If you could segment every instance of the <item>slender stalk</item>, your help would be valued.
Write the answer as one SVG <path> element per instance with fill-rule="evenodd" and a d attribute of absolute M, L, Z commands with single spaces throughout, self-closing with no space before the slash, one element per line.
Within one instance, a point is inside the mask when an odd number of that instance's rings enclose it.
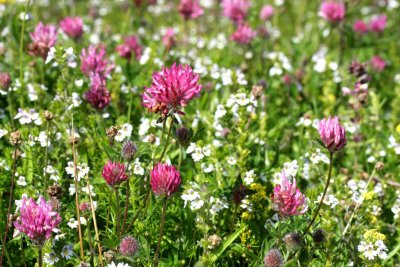
<path fill-rule="evenodd" d="M 116 224 L 116 230 L 119 236 L 120 233 L 120 211 L 119 211 L 120 209 L 118 189 L 116 187 L 115 189 L 116 205 L 116 217 L 117 221 Z"/>
<path fill-rule="evenodd" d="M 163 142 L 165 133 L 166 119 L 163 121 L 162 132 L 160 143 L 162 143 Z"/>
<path fill-rule="evenodd" d="M 180 170 L 182 159 L 182 147 L 179 147 L 179 151 L 178 166 L 178 170 Z"/>
<path fill-rule="evenodd" d="M 43 266 L 43 258 L 42 251 L 42 247 L 39 247 L 38 250 L 38 266 L 41 267 Z"/>
<path fill-rule="evenodd" d="M 78 195 L 79 189 L 77 177 L 77 163 L 75 147 L 75 138 L 74 127 L 73 112 L 72 114 L 72 124 L 71 128 L 72 138 L 72 150 L 73 154 L 74 172 L 75 195 L 75 202 L 76 210 L 78 225 L 78 230 L 80 247 L 80 251 L 81 261 L 85 262 L 84 256 L 82 236 L 82 232 L 80 219 L 79 202 L 79 197 Z"/>
<path fill-rule="evenodd" d="M 22 65 L 23 57 L 23 45 L 25 29 L 25 17 L 23 19 L 22 21 L 21 34 L 20 39 L 19 54 L 19 58 L 20 76 L 20 83 L 24 82 L 23 81 L 23 67 L 22 69 L 23 63 Z M 26 5 L 25 10 L 24 16 L 27 15 L 30 4 L 30 0 L 28 0 Z"/>
<path fill-rule="evenodd" d="M 327 192 L 330 183 L 332 171 L 333 165 L 333 153 L 330 153 L 330 162 L 328 176 L 325 188 L 319 204 L 317 209 L 311 221 L 305 231 L 303 235 L 303 236 L 307 234 L 308 230 L 310 229 L 318 215 L 321 208 L 323 204 L 323 201 Z"/>
<path fill-rule="evenodd" d="M 130 193 L 129 180 L 130 179 L 126 180 L 126 192 L 125 209 L 123 222 L 122 226 L 121 235 L 122 237 L 124 234 L 126 223 L 127 218 L 128 214 L 129 203 Z"/>
<path fill-rule="evenodd" d="M 163 233 L 165 221 L 166 207 L 167 203 L 167 199 L 166 196 L 163 200 L 162 215 L 160 227 L 160 229 L 158 243 L 156 251 L 154 258 L 154 267 L 157 267 L 159 258 L 159 255 Z"/>
<path fill-rule="evenodd" d="M 361 205 L 363 203 L 357 203 L 348 222 L 345 228 L 342 233 L 342 236 L 343 238 L 349 228 L 354 217 L 358 209 Z M 366 193 L 368 186 L 372 179 L 375 174 L 376 170 L 375 168 L 374 170 L 370 176 L 367 182 L 367 183 L 363 189 L 363 191 L 361 195 L 362 196 Z"/>
<path fill-rule="evenodd" d="M 98 230 L 96 216 L 94 208 L 90 186 L 89 178 L 87 176 L 87 184 L 89 195 L 90 202 L 92 215 L 95 234 L 97 244 L 99 253 L 99 259 L 101 267 L 103 267 L 102 250 L 102 249 L 99 236 L 99 232 Z"/>
<path fill-rule="evenodd" d="M 173 117 L 171 117 L 171 120 L 168 133 L 166 141 L 161 155 L 159 159 L 159 162 L 161 162 L 169 144 L 169 141 L 171 136 L 173 123 L 174 121 Z"/>
<path fill-rule="evenodd" d="M 142 205 L 138 210 L 135 215 L 134 217 L 128 226 L 126 230 L 128 232 L 129 230 L 133 225 L 136 220 L 139 216 L 139 215 L 142 210 L 146 205 L 145 203 L 145 206 Z M 147 192 L 147 193 L 145 197 L 145 202 L 146 204 L 147 202 L 148 197 L 149 199 L 150 192 L 150 188 Z"/>
<path fill-rule="evenodd" d="M 11 178 L 10 193 L 8 207 L 6 217 L 6 221 L 5 219 L 6 224 L 4 232 L 4 237 L 2 242 L 4 247 L 4 249 L 2 249 L 2 251 L 0 259 L 0 266 L 4 265 L 3 264 L 3 259 L 6 248 L 7 235 L 9 230 L 10 218 L 12 207 L 13 201 L 13 197 L 15 178 L 16 166 L 18 145 L 15 145 L 14 151 L 13 154 L 13 158 L 12 173 Z"/>
<path fill-rule="evenodd" d="M 45 194 L 47 187 L 48 179 L 47 175 L 47 171 L 46 171 L 48 164 L 48 154 L 49 136 L 49 121 L 46 120 L 46 141 L 45 158 L 44 175 L 44 191 L 43 191 Z"/>

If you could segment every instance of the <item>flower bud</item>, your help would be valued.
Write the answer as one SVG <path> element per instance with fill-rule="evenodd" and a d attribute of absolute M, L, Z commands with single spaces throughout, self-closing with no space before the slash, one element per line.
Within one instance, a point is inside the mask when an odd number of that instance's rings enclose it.
<path fill-rule="evenodd" d="M 137 241 L 131 236 L 125 236 L 121 241 L 119 249 L 120 253 L 124 256 L 134 256 L 137 252 L 139 248 L 139 245 Z"/>
<path fill-rule="evenodd" d="M 176 138 L 181 146 L 185 146 L 188 145 L 192 137 L 192 132 L 186 128 L 184 127 L 177 129 L 175 134 L 176 136 Z"/>
<path fill-rule="evenodd" d="M 118 127 L 114 126 L 109 127 L 111 128 L 106 129 L 106 133 L 108 137 L 112 139 L 117 135 L 118 131 Z"/>
<path fill-rule="evenodd" d="M 43 113 L 44 118 L 48 121 L 51 121 L 54 117 L 53 113 L 47 110 Z"/>
<path fill-rule="evenodd" d="M 324 230 L 319 228 L 320 229 L 315 230 L 312 236 L 315 243 L 319 244 L 325 242 L 326 238 L 326 234 Z"/>
<path fill-rule="evenodd" d="M 125 160 L 130 161 L 133 159 L 137 151 L 137 145 L 131 141 L 127 141 L 123 144 L 122 151 L 122 155 Z"/>
<path fill-rule="evenodd" d="M 8 90 L 8 89 L 10 86 L 11 82 L 11 78 L 9 74 L 8 73 L 4 73 L 0 72 L 0 88 L 4 90 Z"/>
<path fill-rule="evenodd" d="M 292 252 L 294 252 L 300 249 L 303 245 L 303 239 L 301 234 L 297 233 L 293 232 L 295 233 L 289 233 L 284 236 L 283 240 L 286 245 L 287 249 Z"/>
<path fill-rule="evenodd" d="M 21 136 L 21 132 L 18 130 L 10 133 L 10 137 L 9 140 L 12 145 L 17 145 L 22 143 Z"/>
<path fill-rule="evenodd" d="M 283 257 L 281 253 L 278 249 L 272 249 L 268 251 L 264 259 L 264 266 L 267 267 L 282 267 L 284 263 L 284 261 Z"/>
<path fill-rule="evenodd" d="M 384 163 L 382 162 L 377 162 L 375 166 L 375 169 L 378 171 L 382 170 L 384 167 Z"/>

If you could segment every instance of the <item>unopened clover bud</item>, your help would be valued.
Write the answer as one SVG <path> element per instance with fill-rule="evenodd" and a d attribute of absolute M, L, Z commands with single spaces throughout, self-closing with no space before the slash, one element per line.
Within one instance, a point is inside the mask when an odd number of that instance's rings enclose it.
<path fill-rule="evenodd" d="M 10 137 L 9 140 L 12 145 L 18 145 L 22 143 L 21 136 L 21 132 L 18 130 L 10 133 Z"/>
<path fill-rule="evenodd" d="M 319 244 L 325 242 L 326 238 L 326 234 L 324 230 L 319 228 L 320 229 L 315 230 L 312 236 L 315 243 Z"/>
<path fill-rule="evenodd" d="M 378 171 L 382 170 L 384 167 L 384 163 L 382 162 L 377 162 L 375 166 L 375 169 Z"/>
<path fill-rule="evenodd" d="M 0 88 L 4 90 L 8 90 L 8 89 L 10 86 L 11 82 L 11 78 L 9 74 L 10 73 L 6 73 L 0 72 Z"/>
<path fill-rule="evenodd" d="M 111 128 L 106 129 L 106 133 L 108 137 L 112 139 L 117 135 L 118 131 L 118 127 L 114 126 L 109 127 Z"/>
<path fill-rule="evenodd" d="M 267 267 L 282 267 L 284 263 L 284 261 L 283 257 L 281 253 L 278 249 L 272 249 L 268 251 L 264 259 L 264 266 Z"/>
<path fill-rule="evenodd" d="M 186 128 L 184 127 L 182 127 L 177 129 L 175 134 L 176 136 L 176 138 L 181 146 L 186 146 L 190 141 L 192 137 L 192 132 Z"/>
<path fill-rule="evenodd" d="M 289 251 L 294 252 L 300 249 L 303 245 L 303 238 L 301 234 L 297 233 L 289 233 L 284 236 L 283 240 L 286 246 Z"/>
<path fill-rule="evenodd" d="M 154 134 L 150 134 L 148 137 L 148 141 L 150 144 L 154 144 L 156 141 L 156 136 Z"/>
<path fill-rule="evenodd" d="M 51 121 L 54 117 L 53 113 L 47 110 L 46 111 L 45 110 L 43 114 L 44 118 L 48 121 Z"/>
<path fill-rule="evenodd" d="M 125 160 L 130 161 L 133 159 L 137 151 L 137 145 L 133 142 L 129 140 L 123 144 L 122 151 L 122 155 Z"/>
<path fill-rule="evenodd" d="M 218 235 L 214 234 L 208 237 L 208 241 L 210 242 L 208 246 L 209 249 L 213 249 L 217 247 L 220 243 L 221 242 L 221 238 Z"/>

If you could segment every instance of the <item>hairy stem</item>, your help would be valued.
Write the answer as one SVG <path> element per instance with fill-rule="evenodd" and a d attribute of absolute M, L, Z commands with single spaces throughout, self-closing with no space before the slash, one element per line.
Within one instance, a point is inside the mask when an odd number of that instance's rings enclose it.
<path fill-rule="evenodd" d="M 129 180 L 130 179 L 126 180 L 126 191 L 125 208 L 124 217 L 122 226 L 121 235 L 122 237 L 124 234 L 125 228 L 127 219 L 129 206 L 130 190 L 129 184 Z"/>
<path fill-rule="evenodd" d="M 169 141 L 171 136 L 173 123 L 174 121 L 173 117 L 171 117 L 171 120 L 168 133 L 166 141 L 161 155 L 159 159 L 159 162 L 161 162 L 164 156 L 166 151 L 169 144 Z"/>
<path fill-rule="evenodd" d="M 305 231 L 303 235 L 306 235 L 308 231 L 311 227 L 318 216 L 320 210 L 323 204 L 323 201 L 327 192 L 330 183 L 332 171 L 333 165 L 333 153 L 330 153 L 330 162 L 328 176 L 324 191 L 320 201 L 317 209 L 311 221 Z"/>
<path fill-rule="evenodd" d="M 157 267 L 159 258 L 159 255 L 161 244 L 162 239 L 163 235 L 165 220 L 166 207 L 167 203 L 167 199 L 166 196 L 163 200 L 162 215 L 160 227 L 159 237 L 156 252 L 154 258 L 154 267 Z"/>

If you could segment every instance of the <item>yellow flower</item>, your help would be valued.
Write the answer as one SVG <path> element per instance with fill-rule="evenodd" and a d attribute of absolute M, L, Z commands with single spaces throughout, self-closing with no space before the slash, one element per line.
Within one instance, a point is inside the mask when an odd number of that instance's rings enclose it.
<path fill-rule="evenodd" d="M 246 220 L 250 220 L 252 218 L 252 214 L 246 211 L 244 213 L 243 211 L 241 218 L 242 216 L 242 219 L 246 221 Z"/>
<path fill-rule="evenodd" d="M 366 200 L 370 200 L 374 198 L 373 197 L 375 193 L 372 191 L 364 193 L 364 197 Z"/>
<path fill-rule="evenodd" d="M 400 125 L 399 123 L 396 127 L 396 130 L 399 134 L 400 132 Z"/>

